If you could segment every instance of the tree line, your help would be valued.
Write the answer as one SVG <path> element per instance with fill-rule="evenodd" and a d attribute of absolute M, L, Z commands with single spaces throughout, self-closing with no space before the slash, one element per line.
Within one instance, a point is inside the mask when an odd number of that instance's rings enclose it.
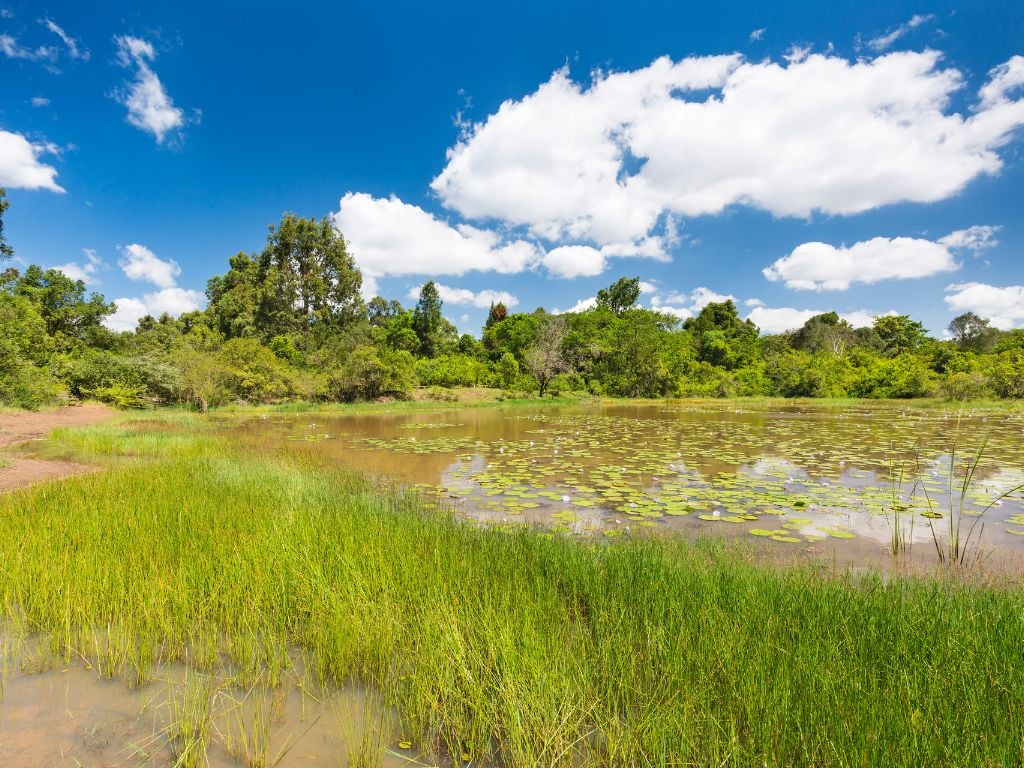
<path fill-rule="evenodd" d="M 636 398 L 757 396 L 903 398 L 935 396 L 957 399 L 1024 397 L 1024 329 L 1001 331 L 971 312 L 953 319 L 946 341 L 929 337 L 922 324 L 905 315 L 879 316 L 870 327 L 855 328 L 833 312 L 817 315 L 792 332 L 765 336 L 728 301 L 709 304 L 685 321 L 638 305 L 639 278 L 622 278 L 598 293 L 596 307 L 576 313 L 510 312 L 503 304 L 492 305 L 480 338 L 461 333 L 443 316 L 443 304 L 433 281 L 425 283 L 413 308 L 379 296 L 363 302 L 361 275 L 343 237 L 328 219 L 319 220 L 288 215 L 270 229 L 263 251 L 232 256 L 226 272 L 208 280 L 206 309 L 173 316 L 143 317 L 134 331 L 114 332 L 102 324 L 116 307 L 58 270 L 32 266 L 19 270 L 9 266 L 0 274 L 0 404 L 31 409 L 71 398 L 94 398 L 130 408 L 159 403 L 189 403 L 201 409 L 232 402 L 339 401 L 409 397 L 422 386 L 430 397 L 452 400 L 451 387 L 486 386 L 518 394 L 576 392 Z M 0 189 L 0 262 L 9 262 L 14 254 L 4 237 L 3 214 L 9 204 Z"/>

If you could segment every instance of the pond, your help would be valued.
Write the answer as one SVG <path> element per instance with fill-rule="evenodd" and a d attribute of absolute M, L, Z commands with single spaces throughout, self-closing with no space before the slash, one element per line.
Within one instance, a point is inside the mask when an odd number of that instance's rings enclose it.
<path fill-rule="evenodd" d="M 953 410 L 904 406 L 716 403 L 712 402 L 458 409 L 423 412 L 397 410 L 346 415 L 268 416 L 245 420 L 233 427 L 246 439 L 321 451 L 338 462 L 404 482 L 484 526 L 543 525 L 571 535 L 613 537 L 655 531 L 742 536 L 776 554 L 822 554 L 844 563 L 877 563 L 897 549 L 903 557 L 937 560 L 937 548 L 948 557 L 951 534 L 959 531 L 962 552 L 1013 559 L 1024 553 L 1024 471 L 1024 416 L 1006 412 L 957 413 Z"/>

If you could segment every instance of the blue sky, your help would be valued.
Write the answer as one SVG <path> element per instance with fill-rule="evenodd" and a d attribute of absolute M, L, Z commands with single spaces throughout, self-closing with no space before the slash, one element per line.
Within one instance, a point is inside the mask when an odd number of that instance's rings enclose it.
<path fill-rule="evenodd" d="M 1024 10 L 1017 2 L 709 4 L 658 3 L 372 4 L 127 4 L 0 2 L 0 183 L 9 189 L 8 237 L 22 261 L 63 267 L 118 303 L 117 327 L 129 327 L 142 311 L 181 311 L 200 305 L 206 281 L 236 252 L 260 250 L 268 226 L 286 212 L 335 217 L 373 288 L 405 303 L 427 277 L 445 286 L 446 312 L 461 329 L 477 333 L 492 298 L 512 299 L 519 310 L 573 308 L 621 275 L 642 277 L 645 303 L 684 317 L 726 294 L 767 331 L 798 325 L 813 310 L 835 309 L 862 323 L 891 309 L 910 313 L 939 334 L 954 315 L 969 308 L 1005 327 L 1024 326 Z"/>

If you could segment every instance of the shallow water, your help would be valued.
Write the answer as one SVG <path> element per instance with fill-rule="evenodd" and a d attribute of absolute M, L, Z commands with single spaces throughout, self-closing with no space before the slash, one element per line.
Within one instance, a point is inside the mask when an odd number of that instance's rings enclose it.
<path fill-rule="evenodd" d="M 950 411 L 894 406 L 740 405 L 724 402 L 462 409 L 424 412 L 396 411 L 346 415 L 278 416 L 242 420 L 232 427 L 246 440 L 320 451 L 338 462 L 400 480 L 455 506 L 466 518 L 487 525 L 540 524 L 575 535 L 620 536 L 646 529 L 743 536 L 778 552 L 823 553 L 844 563 L 877 563 L 891 548 L 895 524 L 913 560 L 936 560 L 935 539 L 945 548 L 951 522 L 960 521 L 961 542 L 970 531 L 978 552 L 1014 559 L 1024 553 L 1024 497 L 1019 490 L 998 501 L 1000 495 L 1024 482 L 1024 416 L 999 412 L 958 415 Z M 964 476 L 984 442 L 984 450 L 961 502 Z"/>
<path fill-rule="evenodd" d="M 383 721 L 379 710 L 363 691 L 355 688 L 327 694 L 314 695 L 293 684 L 271 689 L 241 688 L 227 681 L 204 677 L 179 665 L 158 665 L 152 682 L 131 689 L 119 680 L 104 679 L 94 671 L 76 663 L 33 673 L 17 671 L 7 674 L 0 699 L 0 764 L 6 768 L 38 768 L 42 766 L 65 766 L 77 768 L 162 768 L 175 765 L 183 746 L 170 725 L 181 714 L 184 698 L 199 689 L 208 702 L 209 747 L 205 764 L 212 768 L 266 765 L 284 767 L 337 768 L 348 765 L 349 747 L 367 735 L 382 768 L 415 765 L 415 753 L 398 745 L 398 738 L 385 726 L 383 738 L 376 736 Z"/>

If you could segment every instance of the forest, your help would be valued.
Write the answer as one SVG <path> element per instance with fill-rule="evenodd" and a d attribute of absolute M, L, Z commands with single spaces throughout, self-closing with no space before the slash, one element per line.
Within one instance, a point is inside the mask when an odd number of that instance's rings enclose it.
<path fill-rule="evenodd" d="M 33 409 L 74 399 L 96 399 L 125 408 L 187 403 L 201 410 L 228 403 L 337 402 L 411 397 L 418 388 L 428 399 L 455 400 L 454 387 L 491 387 L 518 397 L 575 392 L 630 398 L 757 396 L 843 398 L 942 398 L 952 400 L 1024 397 L 1024 329 L 1001 331 L 971 312 L 954 318 L 943 341 L 929 336 L 922 324 L 906 315 L 878 315 L 870 327 L 854 328 L 833 311 L 812 317 L 801 327 L 779 335 L 764 335 L 729 302 L 707 304 L 697 316 L 684 320 L 638 306 L 640 279 L 623 277 L 599 292 L 596 307 L 578 313 L 510 312 L 503 304 L 493 304 L 479 338 L 458 331 L 443 315 L 443 304 L 432 280 L 423 285 L 414 308 L 379 296 L 363 301 L 361 274 L 343 236 L 330 221 L 287 214 L 269 230 L 263 251 L 231 256 L 225 273 L 208 280 L 206 309 L 177 316 L 143 317 L 133 332 L 114 332 L 103 325 L 116 306 L 56 269 L 11 266 L 14 253 L 4 236 L 3 214 L 10 204 L 0 192 L 0 405 Z"/>

